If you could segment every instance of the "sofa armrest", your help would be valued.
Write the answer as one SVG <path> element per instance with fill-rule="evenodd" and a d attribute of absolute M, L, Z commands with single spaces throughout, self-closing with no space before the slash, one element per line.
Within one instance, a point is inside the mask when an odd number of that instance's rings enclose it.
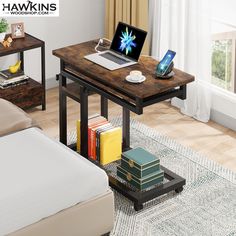
<path fill-rule="evenodd" d="M 0 137 L 5 135 L 19 131 L 28 128 L 35 126 L 35 124 L 28 114 L 26 113 L 21 109 L 11 103 L 10 102 L 3 99 L 0 99 Z"/>

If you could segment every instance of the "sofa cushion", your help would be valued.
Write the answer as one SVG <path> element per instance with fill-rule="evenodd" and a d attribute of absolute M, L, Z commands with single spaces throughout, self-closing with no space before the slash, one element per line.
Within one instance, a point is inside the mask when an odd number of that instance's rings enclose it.
<path fill-rule="evenodd" d="M 19 131 L 30 127 L 34 126 L 34 122 L 33 121 L 29 116 L 29 115 L 19 108 L 8 101 L 4 100 L 5 99 L 0 99 L 0 136 L 2 136 Z"/>

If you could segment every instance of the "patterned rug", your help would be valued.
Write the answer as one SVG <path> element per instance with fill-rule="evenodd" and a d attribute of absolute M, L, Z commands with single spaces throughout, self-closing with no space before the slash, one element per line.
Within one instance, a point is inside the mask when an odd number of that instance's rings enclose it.
<path fill-rule="evenodd" d="M 113 236 L 168 236 L 179 235 L 183 236 L 202 235 L 206 236 L 210 235 L 219 236 L 225 235 L 230 236 L 236 236 L 236 174 L 233 172 L 198 154 L 189 148 L 184 147 L 173 140 L 138 122 L 131 120 L 131 146 L 136 147 L 140 146 L 148 150 L 160 158 L 161 164 L 186 179 L 186 184 L 182 193 L 178 194 L 172 192 L 147 203 L 144 205 L 144 209 L 138 212 L 134 211 L 133 204 L 119 193 L 115 192 L 115 207 L 116 211 L 114 228 L 110 235 Z M 111 122 L 117 126 L 121 124 L 121 118 L 116 118 Z"/>

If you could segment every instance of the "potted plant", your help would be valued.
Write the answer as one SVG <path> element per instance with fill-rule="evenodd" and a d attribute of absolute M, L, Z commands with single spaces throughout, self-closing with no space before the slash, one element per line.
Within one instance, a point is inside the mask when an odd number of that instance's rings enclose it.
<path fill-rule="evenodd" d="M 6 19 L 2 18 L 0 21 L 0 42 L 2 42 L 4 40 L 6 35 L 6 31 L 8 30 L 8 26 L 9 26 Z"/>

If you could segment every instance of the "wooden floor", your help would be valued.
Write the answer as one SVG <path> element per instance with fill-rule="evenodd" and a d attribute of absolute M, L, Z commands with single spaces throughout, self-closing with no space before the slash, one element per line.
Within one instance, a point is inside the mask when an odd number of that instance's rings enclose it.
<path fill-rule="evenodd" d="M 132 114 L 134 118 L 150 127 L 155 129 L 159 132 L 177 140 L 180 143 L 193 149 L 198 152 L 203 154 L 209 158 L 235 171 L 236 171 L 236 132 L 221 126 L 211 121 L 207 124 L 199 122 L 180 113 L 177 109 L 173 107 L 167 102 L 163 102 L 149 107 L 144 110 L 144 115 L 139 116 Z M 58 109 L 59 105 L 58 93 L 58 89 L 56 88 L 47 91 L 47 110 L 42 112 L 39 108 L 28 111 L 32 118 L 34 118 L 49 136 L 54 137 L 58 136 L 58 126 L 59 128 L 58 119 L 59 113 Z M 68 130 L 75 130 L 75 122 L 79 117 L 79 113 L 80 105 L 69 99 L 68 100 Z M 100 104 L 100 98 L 97 94 L 89 97 L 89 110 L 91 114 L 99 112 Z M 121 108 L 113 103 L 109 102 L 109 117 L 111 118 L 121 114 Z"/>

